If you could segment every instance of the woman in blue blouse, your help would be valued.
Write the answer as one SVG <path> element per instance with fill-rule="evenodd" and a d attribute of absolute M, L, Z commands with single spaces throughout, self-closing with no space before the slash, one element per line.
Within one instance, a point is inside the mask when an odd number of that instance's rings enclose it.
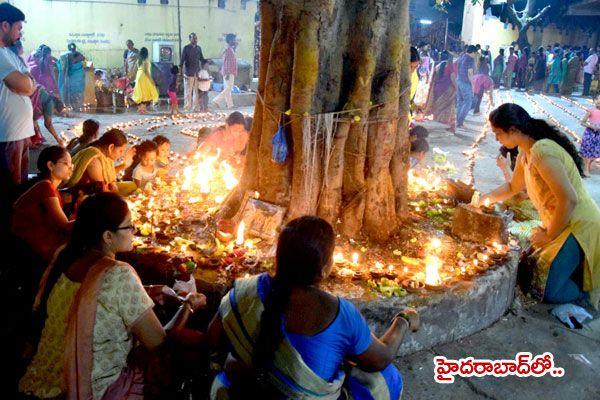
<path fill-rule="evenodd" d="M 392 362 L 407 330 L 417 331 L 419 327 L 419 317 L 415 310 L 408 309 L 394 317 L 390 327 L 381 338 L 374 337 L 364 318 L 351 302 L 328 293 L 319 288 L 319 283 L 328 276 L 331 270 L 335 236 L 331 225 L 318 217 L 305 216 L 292 221 L 285 226 L 278 239 L 275 276 L 271 277 L 266 273 L 254 277 L 236 280 L 234 286 L 223 298 L 217 314 L 209 326 L 208 333 L 212 346 L 229 351 L 224 370 L 215 380 L 211 392 L 211 399 L 242 398 L 244 393 L 262 393 L 262 398 L 319 399 L 338 399 L 344 387 L 354 399 L 398 399 L 402 391 L 402 378 Z"/>

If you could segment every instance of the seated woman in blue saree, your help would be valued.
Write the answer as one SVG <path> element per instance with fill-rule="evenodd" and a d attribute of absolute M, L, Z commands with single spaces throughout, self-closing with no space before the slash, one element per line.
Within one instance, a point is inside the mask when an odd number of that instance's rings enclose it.
<path fill-rule="evenodd" d="M 85 87 L 85 73 L 83 63 L 85 59 L 83 55 L 77 51 L 76 44 L 72 43 L 68 45 L 68 52 L 62 54 L 59 59 L 57 65 L 59 74 L 58 83 L 60 95 L 65 104 L 75 109 L 80 109 L 83 105 L 83 95 Z"/>
<path fill-rule="evenodd" d="M 216 377 L 211 388 L 211 399 L 229 399 L 242 398 L 249 393 L 256 394 L 257 398 L 280 399 L 314 399 L 337 400 L 345 394 L 348 399 L 399 399 L 402 393 L 402 377 L 392 362 L 407 330 L 419 330 L 419 317 L 415 310 L 408 309 L 394 317 L 388 331 L 379 339 L 372 334 L 364 318 L 352 303 L 321 290 L 318 285 L 330 274 L 335 240 L 335 234 L 330 224 L 317 217 L 305 216 L 288 222 L 279 236 L 276 257 L 276 273 L 274 278 L 267 274 L 236 280 L 233 287 L 222 299 L 219 309 L 208 329 L 210 346 L 229 352 L 223 371 Z"/>

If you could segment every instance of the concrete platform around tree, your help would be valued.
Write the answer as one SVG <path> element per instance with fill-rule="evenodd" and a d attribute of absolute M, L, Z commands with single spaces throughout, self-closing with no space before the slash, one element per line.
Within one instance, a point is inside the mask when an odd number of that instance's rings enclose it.
<path fill-rule="evenodd" d="M 435 292 L 427 291 L 422 295 L 410 294 L 405 297 L 380 298 L 372 301 L 355 300 L 355 303 L 366 319 L 374 333 L 379 336 L 389 327 L 391 319 L 404 308 L 408 306 L 416 308 L 420 315 L 422 328 L 416 333 L 407 335 L 399 351 L 399 355 L 405 355 L 463 338 L 490 326 L 503 316 L 513 301 L 518 258 L 514 251 L 507 262 L 476 276 L 470 281 L 464 281 L 443 292 Z"/>

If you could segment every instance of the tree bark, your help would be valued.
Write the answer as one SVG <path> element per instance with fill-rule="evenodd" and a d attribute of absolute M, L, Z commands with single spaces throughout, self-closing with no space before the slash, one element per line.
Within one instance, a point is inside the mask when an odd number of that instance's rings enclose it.
<path fill-rule="evenodd" d="M 294 158 L 293 162 L 292 189 L 288 218 L 292 219 L 303 215 L 316 213 L 317 207 L 318 190 L 321 185 L 321 171 L 317 163 L 315 170 L 307 171 L 303 170 L 303 165 L 309 164 L 315 159 L 321 160 L 321 153 L 311 155 L 303 153 L 304 140 L 303 126 L 308 123 L 310 119 L 309 115 L 313 110 L 312 105 L 318 78 L 319 62 L 319 48 L 318 39 L 319 17 L 316 11 L 301 11 L 299 19 L 298 33 L 294 49 L 294 62 L 291 95 L 291 113 L 296 116 L 292 119 L 291 126 Z M 312 1 L 312 6 L 318 6 L 316 1 Z M 308 185 L 308 193 L 304 192 Z"/>
<path fill-rule="evenodd" d="M 396 214 L 400 221 L 407 215 L 408 209 L 407 193 L 408 179 L 407 172 L 409 168 L 409 152 L 410 148 L 409 137 L 410 91 L 410 86 L 411 82 L 410 77 L 411 73 L 410 64 L 410 46 L 404 43 L 402 48 L 400 66 L 400 94 L 398 106 L 398 129 L 396 143 L 390 167 L 394 188 Z M 408 37 L 410 31 L 408 10 L 403 9 L 401 16 L 401 33 L 403 37 Z"/>
<path fill-rule="evenodd" d="M 397 224 L 394 187 L 391 174 L 390 165 L 394 152 L 398 134 L 398 120 L 400 89 L 400 79 L 402 54 L 407 46 L 402 35 L 402 14 L 400 8 L 392 7 L 388 12 L 387 32 L 384 41 L 385 57 L 381 57 L 375 77 L 374 88 L 376 102 L 383 105 L 371 114 L 377 122 L 370 123 L 367 150 L 367 172 L 365 202 L 369 205 L 365 210 L 364 223 L 363 229 L 366 235 L 377 241 L 384 241 L 397 229 Z"/>
<path fill-rule="evenodd" d="M 352 237 L 363 234 L 374 240 L 384 241 L 392 234 L 405 211 L 408 137 L 409 71 L 408 0 L 306 0 L 301 2 L 261 1 L 261 30 L 260 77 L 253 129 L 248 147 L 246 164 L 239 187 L 236 192 L 238 200 L 246 190 L 257 190 L 262 200 L 284 206 L 287 210 L 286 220 L 307 214 L 317 214 L 337 226 L 338 231 Z M 282 166 L 271 161 L 272 139 L 282 121 L 285 125 L 290 155 Z M 333 113 L 333 137 L 327 136 L 327 130 L 307 130 L 305 124 L 315 124 L 317 114 Z M 317 161 L 311 175 L 305 166 L 313 164 L 306 150 L 310 143 Z M 227 205 L 232 211 L 238 203 L 228 198 Z"/>

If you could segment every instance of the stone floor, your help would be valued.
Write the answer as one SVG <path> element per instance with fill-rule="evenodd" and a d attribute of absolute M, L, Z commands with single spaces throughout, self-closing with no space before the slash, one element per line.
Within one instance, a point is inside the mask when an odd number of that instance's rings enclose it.
<path fill-rule="evenodd" d="M 548 314 L 549 307 L 545 305 L 532 305 L 522 296 L 513 303 L 512 310 L 490 327 L 467 338 L 397 359 L 396 363 L 403 374 L 405 386 L 403 399 L 546 399 L 600 399 L 600 320 L 595 312 L 595 319 L 580 330 L 569 330 Z M 454 383 L 446 385 L 438 384 L 434 381 L 433 356 L 442 355 L 454 359 L 470 356 L 487 359 L 512 359 L 519 351 L 528 351 L 536 355 L 548 351 L 554 353 L 556 365 L 565 369 L 565 377 L 557 378 L 547 376 L 540 378 L 496 378 L 492 377 L 474 378 L 458 378 Z M 468 116 L 464 129 L 453 135 L 441 125 L 430 121 L 422 123 L 430 129 L 430 144 L 449 153 L 448 159 L 456 165 L 459 178 L 465 170 L 466 159 L 462 152 L 468 149 L 483 127 L 484 116 Z M 474 172 L 475 184 L 479 190 L 486 191 L 503 182 L 503 178 L 495 163 L 499 145 L 489 133 L 479 147 Z M 73 118 L 55 118 L 57 130 L 65 130 L 87 118 L 92 117 L 100 120 L 103 125 L 140 118 L 130 112 L 125 114 L 110 114 L 78 115 Z M 546 98 L 537 95 L 532 98 L 538 102 L 540 107 L 557 118 L 562 123 L 582 136 L 583 130 L 577 119 L 549 102 Z M 170 137 L 175 151 L 184 152 L 191 147 L 194 140 L 178 133 L 181 127 L 170 127 L 150 133 L 142 129 L 132 130 L 137 134 L 151 137 L 159 133 Z M 535 108 L 531 100 L 522 93 L 511 90 L 510 98 L 505 91 L 499 94 L 503 103 L 511 98 L 539 118 L 548 118 Z M 584 183 L 596 201 L 600 204 L 600 170 L 596 170 Z M 551 97 L 552 101 L 575 114 L 579 118 L 583 117 L 584 111 L 561 98 Z M 574 96 L 574 100 L 587 107 L 592 105 L 586 100 Z M 242 111 L 252 112 L 252 107 L 246 107 Z"/>

